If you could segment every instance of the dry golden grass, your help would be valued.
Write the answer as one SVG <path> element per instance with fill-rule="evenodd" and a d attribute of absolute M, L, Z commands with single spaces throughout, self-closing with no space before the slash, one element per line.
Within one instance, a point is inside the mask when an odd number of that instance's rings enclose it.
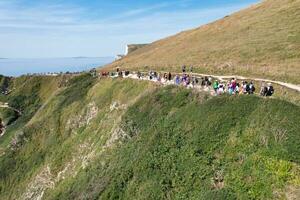
<path fill-rule="evenodd" d="M 121 60 L 115 62 L 106 68 L 122 67 L 128 69 L 141 69 L 145 70 L 150 69 L 161 70 L 180 71 L 182 65 L 193 65 L 195 72 L 201 72 L 228 75 L 232 74 L 274 79 L 299 84 L 300 79 L 300 0 L 268 0 L 212 23 L 199 28 L 183 32 L 176 35 L 153 43 L 132 53 Z"/>

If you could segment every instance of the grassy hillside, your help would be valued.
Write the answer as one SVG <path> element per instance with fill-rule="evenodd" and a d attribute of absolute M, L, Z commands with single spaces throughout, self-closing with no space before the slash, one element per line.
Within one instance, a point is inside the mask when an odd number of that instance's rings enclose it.
<path fill-rule="evenodd" d="M 266 0 L 261 3 L 212 23 L 199 28 L 183 32 L 176 35 L 156 42 L 143 48 L 139 49 L 122 59 L 113 63 L 107 68 L 124 67 L 122 68 L 145 70 L 153 69 L 162 70 L 180 71 L 182 65 L 193 65 L 196 72 L 210 73 L 223 75 L 227 74 L 230 75 L 234 74 L 267 78 L 300 84 L 299 74 L 300 74 L 300 0 Z"/>
<path fill-rule="evenodd" d="M 298 124 L 300 109 L 291 104 L 275 100 L 266 100 L 255 97 L 224 97 L 209 99 L 205 96 L 199 96 L 185 90 L 171 87 L 144 97 L 130 108 L 123 117 L 120 126 L 129 137 L 122 139 L 125 143 L 117 145 L 114 149 L 99 157 L 89 166 L 75 176 L 62 182 L 58 187 L 47 192 L 48 199 L 263 199 L 284 198 L 291 187 L 292 193 L 298 190 L 300 185 L 299 150 L 299 128 Z"/>
<path fill-rule="evenodd" d="M 92 154 L 97 148 L 102 147 L 105 142 L 110 135 L 109 134 L 119 116 L 130 102 L 137 98 L 143 90 L 148 90 L 148 83 L 142 83 L 138 86 L 121 82 L 105 82 L 97 83 L 98 80 L 87 74 L 71 78 L 65 87 L 56 92 L 54 96 L 48 93 L 48 101 L 43 103 L 39 96 L 34 94 L 41 94 L 43 90 L 40 90 L 24 93 L 32 96 L 30 107 L 24 109 L 24 115 L 10 127 L 13 131 L 9 132 L 4 136 L 8 137 L 11 136 L 10 140 L 4 138 L 0 138 L 0 145 L 5 148 L 0 160 L 0 195 L 1 199 L 36 199 L 53 183 L 61 181 L 65 176 L 68 177 L 80 169 L 83 165 L 87 165 L 88 159 L 85 154 Z M 110 114 L 110 106 L 115 98 L 118 103 L 114 106 L 121 111 Z M 24 104 L 29 101 L 23 99 L 20 103 L 22 109 Z M 34 84 L 27 88 L 32 91 L 37 86 Z M 38 77 L 36 83 L 40 85 L 38 80 L 44 78 Z M 47 175 L 49 167 L 52 175 Z M 13 93 L 17 98 L 17 93 Z M 35 113 L 29 117 L 32 112 Z M 19 90 L 16 88 L 15 92 Z"/>
<path fill-rule="evenodd" d="M 7 96 L 0 94 L 0 102 L 7 103 L 12 107 L 18 110 L 22 113 L 21 116 L 16 112 L 10 109 L 4 108 L 0 108 L 0 116 L 6 123 L 10 125 L 7 128 L 6 134 L 0 138 L 0 155 L 10 142 L 17 132 L 18 133 L 23 128 L 25 124 L 29 122 L 34 115 L 46 102 L 50 98 L 58 91 L 64 86 L 70 77 L 63 76 L 55 77 L 45 77 L 27 76 L 23 76 L 18 78 L 10 79 L 8 86 L 8 89 L 13 91 Z"/>
<path fill-rule="evenodd" d="M 300 183 L 300 110 L 299 106 L 278 99 L 265 99 L 253 96 L 228 97 L 230 96 L 212 97 L 205 93 L 200 94 L 183 88 L 169 87 L 159 88 L 151 82 L 130 80 L 93 78 L 88 73 L 72 78 L 61 88 L 48 93 L 41 92 L 50 85 L 43 83 L 43 79 L 36 77 L 36 84 L 27 85 L 28 93 L 18 89 L 22 80 L 15 81 L 15 94 L 9 98 L 13 103 L 19 95 L 30 94 L 36 100 L 22 100 L 18 105 L 27 115 L 26 119 L 14 122 L 21 127 L 10 133 L 14 136 L 0 157 L 0 199 L 7 199 L 177 199 L 282 199 L 294 196 L 299 197 Z M 0 138 L 0 145 L 4 143 Z"/>

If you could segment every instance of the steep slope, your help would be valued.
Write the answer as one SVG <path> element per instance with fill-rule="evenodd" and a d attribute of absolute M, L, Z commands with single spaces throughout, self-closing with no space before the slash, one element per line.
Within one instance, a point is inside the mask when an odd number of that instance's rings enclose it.
<path fill-rule="evenodd" d="M 8 88 L 8 85 L 11 79 L 10 77 L 6 77 L 2 75 L 0 75 L 0 89 L 2 90 L 6 88 L 7 86 Z"/>
<path fill-rule="evenodd" d="M 50 98 L 66 84 L 71 77 L 62 75 L 64 76 L 52 77 L 23 76 L 16 78 L 10 78 L 8 83 L 5 87 L 12 92 L 8 96 L 0 94 L 0 104 L 7 103 L 10 108 L 1 107 L 0 112 L 0 117 L 5 123 L 5 125 L 9 125 L 6 130 L 6 133 L 0 139 L 0 154 L 2 154 L 4 150 L 11 141 L 15 134 L 21 130 L 25 124 L 29 122 L 34 115 L 46 102 Z M 8 78 L 4 76 L 2 80 L 6 79 Z"/>
<path fill-rule="evenodd" d="M 150 82 L 125 79 L 98 79 L 86 74 L 75 77 L 71 77 L 67 84 L 55 92 L 43 95 L 45 99 L 37 109 L 28 108 L 32 114 L 22 127 L 16 130 L 12 142 L 0 157 L 0 199 L 9 199 L 237 199 L 271 199 L 292 196 L 300 197 L 297 193 L 300 189 L 300 128 L 298 124 L 300 120 L 300 107 L 282 100 L 267 99 L 251 96 L 229 97 L 230 96 L 212 97 L 205 93 L 197 93 L 192 90 L 170 86 L 161 88 Z M 16 87 L 14 95 L 23 94 Z M 31 94 L 40 94 L 39 90 L 34 90 Z M 26 106 L 22 112 L 27 113 Z"/>
<path fill-rule="evenodd" d="M 42 106 L 32 107 L 39 104 L 32 103 L 28 109 L 32 114 L 29 119 L 23 115 L 14 125 L 19 129 L 14 128 L 8 135 L 12 136 L 7 145 L 7 139 L 3 140 L 0 137 L 0 145 L 2 145 L 4 150 L 0 158 L 0 195 L 1 199 L 38 199 L 43 196 L 45 190 L 54 187 L 54 185 L 68 177 L 75 176 L 78 170 L 88 165 L 90 160 L 101 152 L 100 150 L 105 149 L 104 145 L 110 146 L 110 142 L 106 142 L 120 117 L 130 102 L 139 97 L 139 95 L 144 90 L 148 91 L 148 83 L 142 83 L 137 86 L 123 82 L 112 82 L 110 81 L 98 83 L 96 78 L 91 77 L 89 74 L 84 74 L 77 77 L 72 77 L 68 82 L 64 88 L 60 88 L 54 95 L 47 93 L 48 100 L 42 103 Z M 32 95 L 36 100 L 36 96 L 41 90 L 25 93 Z M 51 82 L 55 82 L 55 78 L 51 78 L 45 86 L 51 86 Z M 39 79 L 44 79 L 41 77 L 36 77 L 36 84 L 39 84 Z M 28 112 L 25 107 L 24 113 Z M 14 95 L 18 96 L 16 92 L 16 88 Z M 115 139 L 111 139 L 112 144 Z M 41 101 L 35 100 L 40 103 Z"/>
<path fill-rule="evenodd" d="M 299 84 L 300 64 L 300 0 L 266 0 L 261 3 L 212 23 L 193 30 L 183 32 L 179 34 L 153 43 L 132 53 L 124 58 L 108 66 L 108 68 L 112 68 L 119 67 L 138 70 L 147 70 L 151 69 L 171 71 L 180 71 L 182 65 L 193 65 L 196 72 L 210 73 L 222 75 L 240 75 L 274 79 Z"/>
<path fill-rule="evenodd" d="M 290 188 L 293 195 L 299 190 L 300 183 L 299 152 L 299 128 L 298 123 L 300 111 L 298 107 L 282 101 L 261 99 L 256 97 L 224 97 L 209 99 L 205 96 L 194 94 L 184 89 L 168 87 L 140 99 L 137 103 L 130 107 L 122 119 L 120 126 L 124 132 L 131 137 L 123 139 L 124 144 L 117 144 L 114 149 L 97 158 L 85 169 L 80 171 L 76 176 L 62 182 L 58 187 L 47 192 L 47 199 L 215 199 L 272 199 L 286 198 Z"/>

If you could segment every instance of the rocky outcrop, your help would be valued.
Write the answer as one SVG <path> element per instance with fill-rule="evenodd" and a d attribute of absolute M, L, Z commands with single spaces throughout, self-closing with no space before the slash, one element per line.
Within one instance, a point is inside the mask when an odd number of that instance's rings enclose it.
<path fill-rule="evenodd" d="M 5 130 L 6 128 L 4 123 L 2 119 L 0 117 L 0 137 L 1 137 L 5 134 Z"/>
<path fill-rule="evenodd" d="M 127 46 L 126 51 L 126 55 L 127 55 L 135 51 L 140 48 L 144 47 L 145 46 L 149 44 L 130 44 L 128 45 Z"/>
<path fill-rule="evenodd" d="M 128 107 L 127 106 L 126 104 L 120 104 L 119 102 L 115 101 L 110 105 L 110 111 L 112 112 L 116 110 L 124 110 Z"/>
<path fill-rule="evenodd" d="M 95 103 L 96 102 L 91 102 L 93 103 L 89 103 L 87 107 L 82 113 L 75 117 L 70 118 L 67 123 L 67 128 L 73 131 L 75 131 L 80 128 L 90 124 L 90 123 L 97 115 L 99 110 Z"/>
<path fill-rule="evenodd" d="M 24 132 L 22 130 L 18 132 L 17 132 L 12 139 L 9 145 L 9 146 L 12 151 L 16 151 L 17 150 L 21 147 L 23 143 L 28 141 L 28 140 L 25 136 Z"/>
<path fill-rule="evenodd" d="M 53 188 L 55 184 L 54 179 L 49 166 L 48 166 L 41 170 L 41 171 L 29 185 L 26 192 L 24 193 L 20 199 L 25 200 L 38 200 L 42 199 L 43 196 L 46 189 Z"/>

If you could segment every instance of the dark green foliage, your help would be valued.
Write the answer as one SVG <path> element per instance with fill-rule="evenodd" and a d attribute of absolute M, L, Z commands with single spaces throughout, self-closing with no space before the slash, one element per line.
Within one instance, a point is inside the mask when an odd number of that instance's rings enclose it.
<path fill-rule="evenodd" d="M 1 92 L 4 91 L 9 88 L 11 80 L 11 78 L 10 77 L 6 77 L 2 75 L 0 75 L 0 90 Z"/>
<path fill-rule="evenodd" d="M 5 108 L 0 108 L 0 118 L 3 120 L 4 124 L 8 126 L 15 122 L 18 118 L 19 117 L 17 112 L 13 110 Z"/>
<path fill-rule="evenodd" d="M 236 200 L 237 198 L 233 191 L 225 189 L 220 189 L 222 190 L 211 190 L 206 192 L 202 198 L 201 196 L 201 199 L 206 200 Z"/>
<path fill-rule="evenodd" d="M 2 102 L 6 101 L 6 95 L 5 95 L 1 93 L 7 91 L 11 88 L 9 88 L 11 83 L 12 78 L 3 76 L 4 75 L 0 75 L 0 102 Z"/>
<path fill-rule="evenodd" d="M 92 77 L 89 73 L 87 73 L 82 75 L 72 78 L 67 86 L 66 90 L 64 90 L 62 94 L 65 98 L 61 105 L 59 106 L 62 107 L 72 104 L 73 102 L 82 100 L 82 99 L 86 94 L 88 90 L 92 87 L 95 82 L 96 79 Z"/>
<path fill-rule="evenodd" d="M 69 84 L 68 88 L 60 93 L 57 97 L 58 102 L 53 109 L 52 115 L 45 122 L 45 120 L 24 127 L 24 123 L 28 122 L 42 105 L 42 101 L 38 95 L 40 92 L 42 84 L 41 84 L 38 79 L 31 82 L 30 88 L 25 86 L 26 93 L 13 93 L 9 98 L 9 106 L 22 110 L 22 115 L 16 123 L 8 127 L 8 133 L 1 139 L 5 141 L 11 139 L 10 143 L 11 148 L 7 149 L 4 156 L 0 157 L 0 196 L 15 196 L 5 188 L 14 188 L 14 185 L 20 185 L 24 180 L 28 179 L 39 170 L 43 163 L 54 155 L 56 159 L 54 162 L 55 167 L 58 168 L 63 164 L 63 160 L 59 157 L 60 155 L 62 159 L 66 153 L 73 149 L 61 149 L 59 148 L 66 138 L 62 137 L 61 126 L 61 110 L 76 101 L 82 101 L 92 85 L 93 80 L 88 78 L 90 76 L 83 75 L 74 78 Z M 10 133 L 14 131 L 14 136 L 12 138 Z M 22 127 L 20 131 L 15 132 L 15 131 Z"/>
<path fill-rule="evenodd" d="M 24 86 L 24 88 L 20 88 L 20 92 L 16 93 L 12 93 L 12 94 L 8 96 L 8 102 L 10 106 L 21 111 L 22 113 L 22 118 L 21 118 L 24 122 L 30 119 L 42 104 L 40 97 L 38 95 L 41 88 L 41 82 L 37 80 L 38 81 L 33 81 L 27 84 L 32 84 L 30 85 Z"/>

